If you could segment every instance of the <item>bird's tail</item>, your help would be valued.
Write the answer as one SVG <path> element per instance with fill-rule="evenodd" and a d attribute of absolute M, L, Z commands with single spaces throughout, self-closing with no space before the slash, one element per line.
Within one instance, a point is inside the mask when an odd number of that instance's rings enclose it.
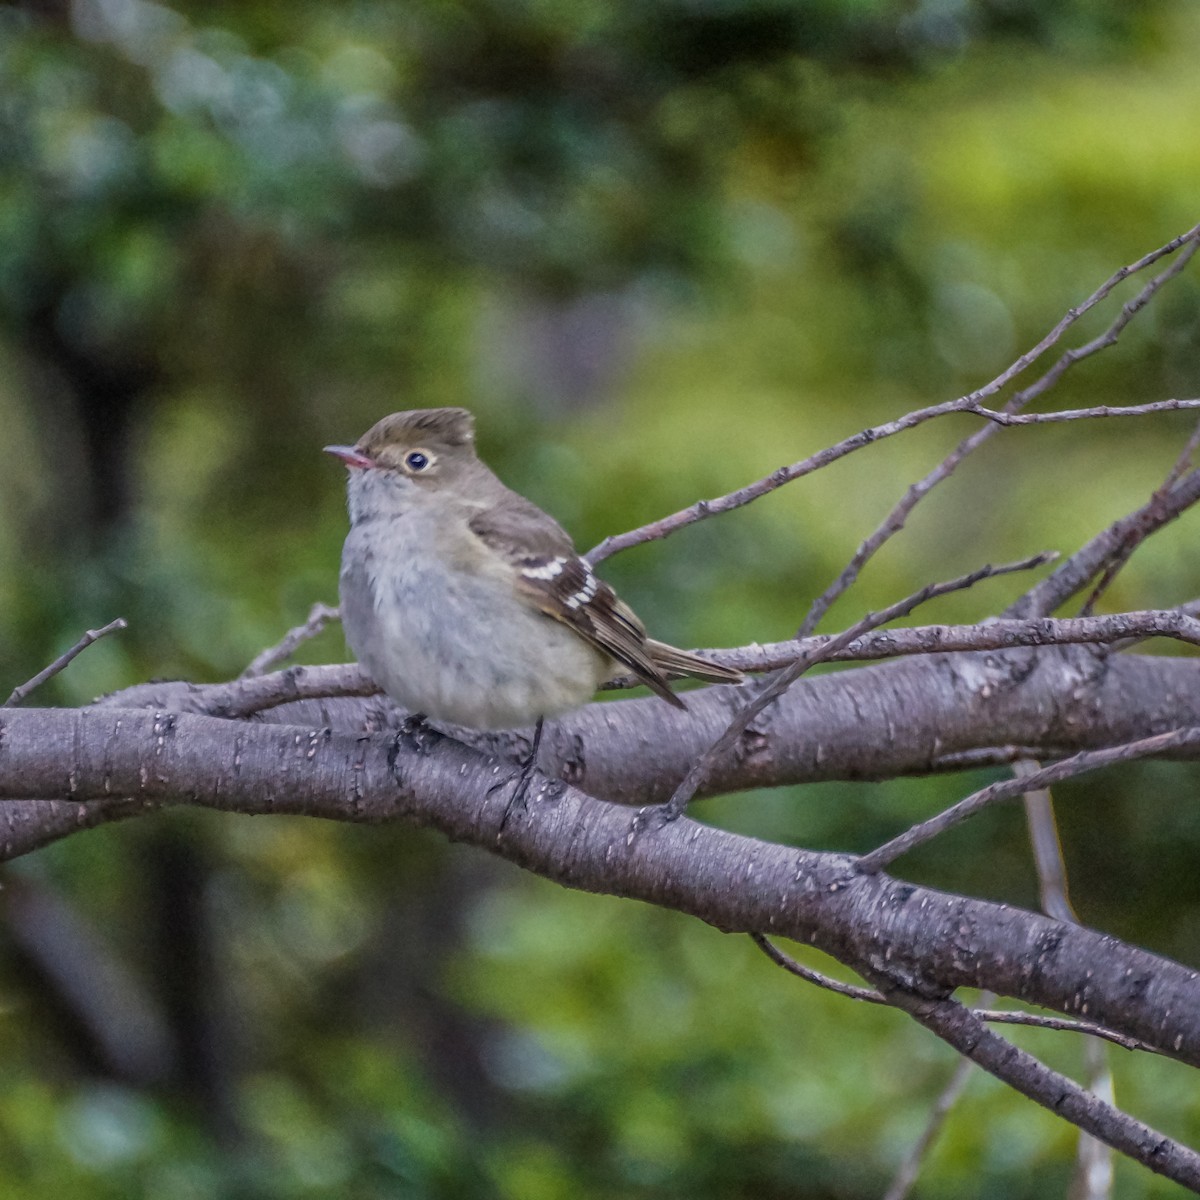
<path fill-rule="evenodd" d="M 644 647 L 655 666 L 667 673 L 695 678 L 712 683 L 741 683 L 745 677 L 741 671 L 725 667 L 690 653 L 648 638 Z"/>

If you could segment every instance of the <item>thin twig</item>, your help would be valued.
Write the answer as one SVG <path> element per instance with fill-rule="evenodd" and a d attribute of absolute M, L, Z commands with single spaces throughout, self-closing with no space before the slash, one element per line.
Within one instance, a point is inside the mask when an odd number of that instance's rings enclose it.
<path fill-rule="evenodd" d="M 992 1024 L 1005 1024 L 1044 1029 L 1053 1031 L 1081 1033 L 1113 1044 L 1127 1050 L 1158 1054 L 1162 1053 L 1157 1048 L 1138 1039 L 1129 1037 L 1099 1025 L 1067 1019 L 1011 1010 L 1000 1010 L 972 1007 L 971 1012 L 982 1020 Z"/>
<path fill-rule="evenodd" d="M 866 564 L 890 538 L 900 532 L 912 511 L 935 487 L 950 477 L 962 461 L 998 432 L 1002 425 L 994 423 L 985 426 L 967 437 L 921 480 L 911 485 L 880 525 L 860 544 L 851 560 L 839 575 L 812 604 L 796 635 L 801 638 L 811 633 L 834 602 L 852 586 Z M 1017 423 L 1026 419 L 1014 417 L 1033 400 L 1053 386 L 1071 366 L 1117 342 L 1123 329 L 1160 288 L 1183 269 L 1200 243 L 1200 225 L 1177 241 L 1190 240 L 1190 244 L 1171 266 L 1148 282 L 1120 311 L 1104 333 L 1081 346 L 1068 350 L 1039 378 L 1013 396 L 1000 411 L 986 409 L 976 403 L 970 410 L 998 421 Z M 1118 276 L 1114 276 L 1078 312 L 1107 295 Z M 1141 260 L 1134 268 L 1139 270 L 1156 260 L 1157 256 Z"/>
<path fill-rule="evenodd" d="M 973 406 L 968 410 L 997 424 L 1005 427 L 1059 423 L 1107 417 L 1140 416 L 1172 411 L 1187 411 L 1200 409 L 1200 399 L 1170 399 L 1137 405 L 1121 406 L 1099 406 L 1069 410 L 1058 410 L 1045 413 L 1017 414 L 989 409 L 982 406 Z"/>
<path fill-rule="evenodd" d="M 949 1079 L 933 1105 L 925 1126 L 894 1175 L 882 1200 L 905 1200 L 916 1181 L 926 1157 L 952 1109 L 965 1089 L 972 1076 L 974 1064 L 965 1057 L 959 1059 Z"/>
<path fill-rule="evenodd" d="M 1008 407 L 1020 408 L 1052 388 L 1074 364 L 1115 344 L 1125 328 L 1159 290 L 1182 272 L 1200 246 L 1200 224 L 1167 244 L 1175 249 L 1188 242 L 1181 254 L 1165 269 L 1153 278 L 1133 297 L 1124 303 L 1111 324 L 1099 335 L 1083 345 L 1067 350 L 1046 373 L 1027 388 L 1016 394 Z M 1141 259 L 1138 269 L 1150 265 L 1163 255 L 1157 254 Z"/>
<path fill-rule="evenodd" d="M 661 539 L 690 524 L 746 504 L 870 444 L 946 414 L 970 410 L 981 401 L 996 394 L 1060 340 L 1064 333 L 1088 311 L 1107 297 L 1122 281 L 1190 242 L 1189 249 L 1155 287 L 1180 270 L 1195 249 L 1200 232 L 1200 224 L 1133 263 L 1119 269 L 1081 304 L 1069 310 L 1048 334 L 989 383 L 958 399 L 918 409 L 897 419 L 864 430 L 794 464 L 782 466 L 765 477 L 716 499 L 702 500 L 682 510 L 628 532 L 607 538 L 584 555 L 592 566 L 618 552 L 649 541 Z M 1122 326 L 1115 325 L 1088 345 L 1069 352 L 1029 392 L 1027 399 L 1043 391 L 1075 361 L 1116 340 Z M 1124 306 L 1125 324 L 1153 293 L 1150 286 Z"/>
<path fill-rule="evenodd" d="M 896 419 L 865 429 L 793 464 L 781 466 L 767 476 L 721 497 L 699 501 L 684 509 L 625 533 L 606 538 L 583 557 L 593 566 L 614 554 L 636 545 L 663 538 L 695 522 L 741 507 L 785 485 L 823 468 L 853 452 L 947 414 L 961 411 L 975 399 L 973 395 L 914 410 Z"/>
<path fill-rule="evenodd" d="M 1133 529 L 1115 549 L 1100 578 L 1080 609 L 1080 616 L 1089 616 L 1093 611 L 1095 606 L 1136 551 L 1150 534 L 1143 525 Z M 1167 512 L 1170 505 L 1170 493 L 1189 468 L 1200 437 L 1200 423 L 1194 430 L 1163 481 L 1151 496 L 1148 509 Z"/>
<path fill-rule="evenodd" d="M 305 622 L 301 626 L 292 627 L 279 643 L 260 652 L 243 671 L 239 677 L 243 679 L 260 677 L 292 656 L 302 643 L 318 635 L 331 621 L 340 619 L 340 609 L 318 602 L 313 605 Z"/>
<path fill-rule="evenodd" d="M 1090 540 L 1061 564 L 1058 568 L 1007 609 L 1003 615 L 1009 618 L 1026 618 L 1046 615 L 1087 586 L 1088 582 L 1111 561 L 1123 545 L 1132 540 L 1141 541 L 1180 516 L 1189 507 L 1200 499 L 1200 469 L 1185 474 L 1165 495 L 1156 494 L 1142 507 L 1120 518 Z"/>
<path fill-rule="evenodd" d="M 805 617 L 797 632 L 797 638 L 807 638 L 817 626 L 828 610 L 855 582 L 866 564 L 886 542 L 901 531 L 914 508 L 936 486 L 951 476 L 965 458 L 1000 430 L 997 425 L 985 425 L 961 441 L 931 472 L 909 487 L 884 520 L 858 547 L 847 565 L 821 595 L 813 600 Z"/>
<path fill-rule="evenodd" d="M 25 683 L 15 688 L 2 707 L 15 706 L 24 700 L 31 692 L 64 670 L 78 655 L 92 644 L 105 636 L 128 627 L 127 621 L 123 618 L 117 618 L 101 628 L 87 630 L 77 643 Z"/>
<path fill-rule="evenodd" d="M 908 656 L 1078 644 L 1123 645 L 1161 636 L 1192 645 L 1200 645 L 1200 620 L 1183 610 L 1148 610 L 1084 617 L 1019 620 L 998 619 L 971 625 L 930 625 L 864 633 L 823 655 L 821 662 L 877 661 Z M 841 633 L 732 648 L 714 648 L 698 651 L 706 659 L 746 672 L 764 672 L 780 669 L 844 637 Z M 634 676 L 622 676 L 605 684 L 605 688 L 639 687 L 640 681 Z"/>
<path fill-rule="evenodd" d="M 1115 523 L 1076 552 L 1048 579 L 1040 583 L 1006 611 L 1005 615 L 1020 617 L 1046 615 L 1085 586 L 1094 575 L 1113 561 L 1133 532 L 1145 527 L 1138 540 L 1142 540 L 1180 513 L 1200 495 L 1196 486 L 1200 472 L 1194 472 L 1174 482 L 1163 498 L 1156 494 L 1146 506 Z M 1154 291 L 1180 273 L 1200 246 L 1198 226 L 1182 239 L 1191 241 L 1181 255 L 1123 307 L 1117 318 L 1103 334 L 1078 350 L 1078 357 L 1116 342 L 1122 329 L 1149 300 Z M 1043 379 L 1049 385 L 1071 364 L 1064 359 L 1077 352 L 1069 352 Z"/>
<path fill-rule="evenodd" d="M 904 616 L 928 600 L 973 586 L 984 579 L 1036 568 L 1052 560 L 1053 556 L 1044 553 L 1016 562 L 997 566 L 989 564 L 971 573 L 950 581 L 928 585 L 912 595 L 877 613 L 870 613 L 845 632 L 810 652 L 798 656 L 795 661 L 776 675 L 758 694 L 741 708 L 718 739 L 700 758 L 677 787 L 671 798 L 658 814 L 660 818 L 671 820 L 683 813 L 691 799 L 706 780 L 714 764 L 734 747 L 756 717 L 770 704 L 780 697 L 804 673 L 872 629 Z M 639 817 L 644 818 L 647 810 L 640 810 Z"/>
<path fill-rule="evenodd" d="M 1074 924 L 1080 923 L 1069 898 L 1066 865 L 1049 790 L 1041 787 L 1024 795 L 1024 802 L 1031 847 L 1039 886 L 1040 903 L 1044 913 L 1056 919 Z M 1077 1149 L 1075 1174 L 1070 1193 L 1079 1200 L 1100 1200 L 1110 1194 L 1112 1177 L 1112 1150 L 1081 1130 Z M 1111 1079 L 1105 1049 L 1095 1043 L 1087 1042 L 1084 1051 L 1089 1090 L 1112 1103 Z M 1014 764 L 1014 775 L 1026 779 L 1038 769 L 1036 761 L 1026 760 Z"/>
<path fill-rule="evenodd" d="M 1137 539 L 1129 538 L 1116 548 L 1111 559 L 1105 567 L 1100 577 L 1079 609 L 1079 615 L 1086 618 L 1092 614 L 1097 603 L 1109 589 L 1118 575 L 1129 561 L 1144 538 Z"/>
<path fill-rule="evenodd" d="M 991 1023 L 1017 1025 L 1054 1031 L 1078 1033 L 1096 1037 L 1129 1050 L 1160 1053 L 1155 1047 L 1102 1026 L 1089 1022 L 1026 1012 L 979 1007 L 970 1010 L 981 1019 Z M 768 958 L 786 971 L 818 987 L 860 1002 L 893 1007 L 892 1002 L 877 990 L 836 980 L 801 963 L 788 955 L 761 933 L 750 933 L 750 937 Z M 982 993 L 979 999 L 984 1000 L 987 993 Z"/>
<path fill-rule="evenodd" d="M 1197 448 L 1200 447 L 1200 423 L 1198 423 L 1155 495 L 1164 498 L 1190 467 Z"/>
<path fill-rule="evenodd" d="M 1066 867 L 1053 809 L 1050 793 L 1047 788 L 1037 788 L 1024 794 L 1027 825 L 1039 887 L 1040 906 L 1045 914 L 1058 920 L 1078 924 L 1078 918 L 1069 899 Z M 1013 775 L 1019 779 L 1027 779 L 1040 768 L 1035 761 L 1026 759 L 1013 764 Z"/>
<path fill-rule="evenodd" d="M 902 855 L 940 835 L 991 804 L 1023 795 L 1027 792 L 1110 765 L 1152 756 L 1180 748 L 1200 744 L 1200 727 L 1187 727 L 1101 750 L 1083 752 L 1038 770 L 1024 777 L 999 781 L 972 794 L 929 820 L 922 822 L 858 859 L 855 866 L 862 873 L 876 873 Z"/>
<path fill-rule="evenodd" d="M 758 948 L 774 963 L 790 973 L 825 990 L 862 1002 L 890 1006 L 885 998 L 875 989 L 841 982 L 804 965 L 784 952 L 762 933 L 752 932 L 748 935 Z"/>

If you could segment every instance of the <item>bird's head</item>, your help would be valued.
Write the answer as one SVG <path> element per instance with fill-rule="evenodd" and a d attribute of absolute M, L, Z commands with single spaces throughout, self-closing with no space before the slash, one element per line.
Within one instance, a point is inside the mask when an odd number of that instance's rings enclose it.
<path fill-rule="evenodd" d="M 329 445 L 323 449 L 344 463 L 349 471 L 348 486 L 352 521 L 382 511 L 403 511 L 422 498 L 457 486 L 480 467 L 474 444 L 474 417 L 464 408 L 436 408 L 393 413 L 377 422 L 353 445 Z"/>

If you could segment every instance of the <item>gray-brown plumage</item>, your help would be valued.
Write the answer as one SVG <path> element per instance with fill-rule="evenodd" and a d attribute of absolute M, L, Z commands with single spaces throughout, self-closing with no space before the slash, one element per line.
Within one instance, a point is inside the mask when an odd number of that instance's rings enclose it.
<path fill-rule="evenodd" d="M 724 683 L 740 682 L 740 673 L 647 638 L 641 622 L 575 551 L 569 536 L 552 517 L 504 485 L 475 454 L 472 415 L 463 408 L 400 412 L 382 419 L 353 446 L 327 447 L 349 467 L 350 532 L 344 548 L 341 581 L 343 621 L 349 643 L 363 665 L 390 696 L 415 711 L 475 728 L 515 728 L 584 704 L 601 684 L 622 673 L 630 672 L 675 706 L 686 707 L 668 686 L 667 673 Z"/>

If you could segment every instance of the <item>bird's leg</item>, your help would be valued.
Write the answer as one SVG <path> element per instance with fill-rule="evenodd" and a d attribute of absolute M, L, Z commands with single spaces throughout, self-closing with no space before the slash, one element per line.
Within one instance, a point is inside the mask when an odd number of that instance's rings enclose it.
<path fill-rule="evenodd" d="M 544 727 L 544 717 L 539 717 L 536 724 L 529 754 L 522 762 L 513 793 L 506 806 L 500 825 L 501 831 L 505 828 L 513 812 L 519 807 L 524 808 L 530 783 L 537 766 L 537 758 Z"/>

